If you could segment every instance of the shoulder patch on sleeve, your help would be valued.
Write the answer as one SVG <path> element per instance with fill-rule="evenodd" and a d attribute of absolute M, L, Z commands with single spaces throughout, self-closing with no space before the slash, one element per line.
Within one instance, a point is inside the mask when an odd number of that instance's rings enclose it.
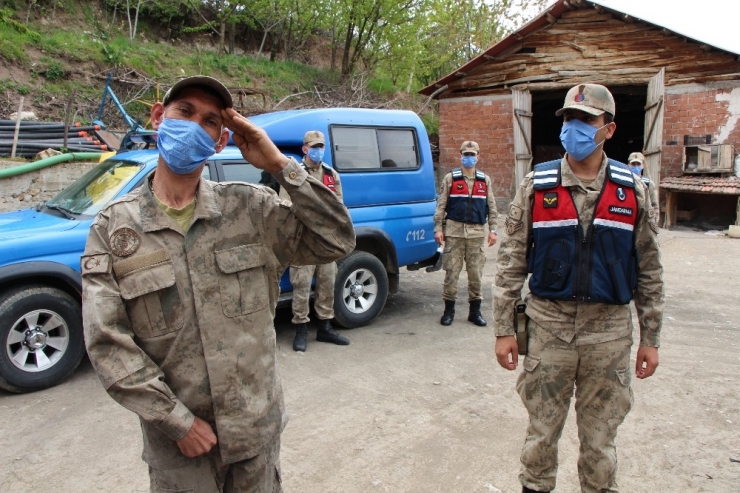
<path fill-rule="evenodd" d="M 105 253 L 101 254 L 85 255 L 81 256 L 81 269 L 83 275 L 90 274 L 108 274 L 111 270 L 110 255 Z"/>
<path fill-rule="evenodd" d="M 514 221 L 508 216 L 505 222 L 506 232 L 510 236 L 522 229 L 523 225 L 522 221 Z"/>
<path fill-rule="evenodd" d="M 512 204 L 509 207 L 508 216 L 515 221 L 521 221 L 523 216 L 523 212 L 524 212 L 522 208 Z"/>

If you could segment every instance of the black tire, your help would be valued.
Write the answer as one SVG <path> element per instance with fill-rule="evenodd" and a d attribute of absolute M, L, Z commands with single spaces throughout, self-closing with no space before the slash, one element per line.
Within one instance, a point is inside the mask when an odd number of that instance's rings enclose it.
<path fill-rule="evenodd" d="M 0 388 L 19 393 L 39 390 L 57 385 L 71 375 L 80 363 L 85 352 L 81 308 L 78 302 L 65 292 L 55 288 L 39 286 L 32 286 L 8 290 L 0 296 Z"/>
<path fill-rule="evenodd" d="M 334 302 L 335 320 L 342 326 L 346 328 L 354 328 L 369 324 L 380 314 L 385 304 L 388 294 L 388 277 L 384 266 L 378 258 L 366 252 L 356 251 L 338 262 L 338 266 L 334 294 Z"/>

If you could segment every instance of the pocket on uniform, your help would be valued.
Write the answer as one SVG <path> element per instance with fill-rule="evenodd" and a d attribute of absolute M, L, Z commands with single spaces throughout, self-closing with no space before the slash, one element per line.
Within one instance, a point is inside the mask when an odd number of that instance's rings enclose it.
<path fill-rule="evenodd" d="M 176 284 L 174 267 L 171 260 L 168 258 L 153 265 L 148 265 L 129 271 L 119 277 L 118 282 L 121 296 L 126 302 L 127 311 L 134 333 L 141 338 L 149 338 L 158 336 L 181 329 L 184 324 L 183 312 L 181 300 Z"/>
<path fill-rule="evenodd" d="M 240 245 L 240 246 L 214 252 L 217 265 L 221 273 L 219 277 L 219 285 L 222 308 L 224 315 L 231 318 L 241 315 L 249 314 L 262 309 L 268 308 L 269 301 L 267 279 L 265 269 L 266 260 L 263 247 L 259 245 Z"/>
<path fill-rule="evenodd" d="M 625 387 L 630 385 L 631 381 L 631 374 L 629 369 L 624 369 L 622 370 L 615 370 L 616 375 L 619 382 Z"/>
<path fill-rule="evenodd" d="M 530 372 L 534 372 L 540 363 L 540 358 L 535 356 L 527 355 L 525 357 L 523 366 L 525 371 Z"/>
<path fill-rule="evenodd" d="M 542 284 L 546 287 L 558 291 L 562 289 L 569 275 L 571 268 L 571 264 L 567 261 L 570 257 L 568 244 L 562 240 L 558 240 L 550 245 L 545 258 L 543 269 Z"/>

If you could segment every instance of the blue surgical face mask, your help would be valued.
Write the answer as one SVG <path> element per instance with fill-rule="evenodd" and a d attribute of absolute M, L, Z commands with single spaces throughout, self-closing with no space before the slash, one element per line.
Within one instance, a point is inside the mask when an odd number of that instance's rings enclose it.
<path fill-rule="evenodd" d="M 642 176 L 643 168 L 639 166 L 631 166 L 630 169 L 633 173 L 639 176 Z"/>
<path fill-rule="evenodd" d="M 321 163 L 324 155 L 325 149 L 320 147 L 310 147 L 307 154 L 310 160 L 315 163 Z"/>
<path fill-rule="evenodd" d="M 475 156 L 463 155 L 461 159 L 462 165 L 467 168 L 471 168 L 475 166 L 477 162 L 477 157 Z"/>
<path fill-rule="evenodd" d="M 216 153 L 215 147 L 216 141 L 197 123 L 192 121 L 164 118 L 158 129 L 157 146 L 162 157 L 169 169 L 175 173 L 182 175 L 190 173 L 198 169 L 205 161 Z"/>
<path fill-rule="evenodd" d="M 564 122 L 562 128 L 560 136 L 561 142 L 567 153 L 573 157 L 576 161 L 582 161 L 594 152 L 601 143 L 597 144 L 594 139 L 595 135 L 602 127 L 596 128 L 580 120 L 574 118 L 570 121 Z"/>

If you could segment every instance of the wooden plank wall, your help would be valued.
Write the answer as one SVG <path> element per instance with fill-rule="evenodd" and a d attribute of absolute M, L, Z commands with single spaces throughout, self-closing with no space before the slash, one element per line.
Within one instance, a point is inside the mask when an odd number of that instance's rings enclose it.
<path fill-rule="evenodd" d="M 565 12 L 551 24 L 521 40 L 510 52 L 486 61 L 461 78 L 448 84 L 448 88 L 439 98 L 457 97 L 473 93 L 477 95 L 509 92 L 512 87 L 534 91 L 566 88 L 587 80 L 607 85 L 643 85 L 662 67 L 666 68 L 666 85 L 694 82 L 740 79 L 740 63 L 735 56 L 686 39 L 657 26 L 628 18 L 624 19 L 600 9 L 601 13 L 590 6 Z"/>

